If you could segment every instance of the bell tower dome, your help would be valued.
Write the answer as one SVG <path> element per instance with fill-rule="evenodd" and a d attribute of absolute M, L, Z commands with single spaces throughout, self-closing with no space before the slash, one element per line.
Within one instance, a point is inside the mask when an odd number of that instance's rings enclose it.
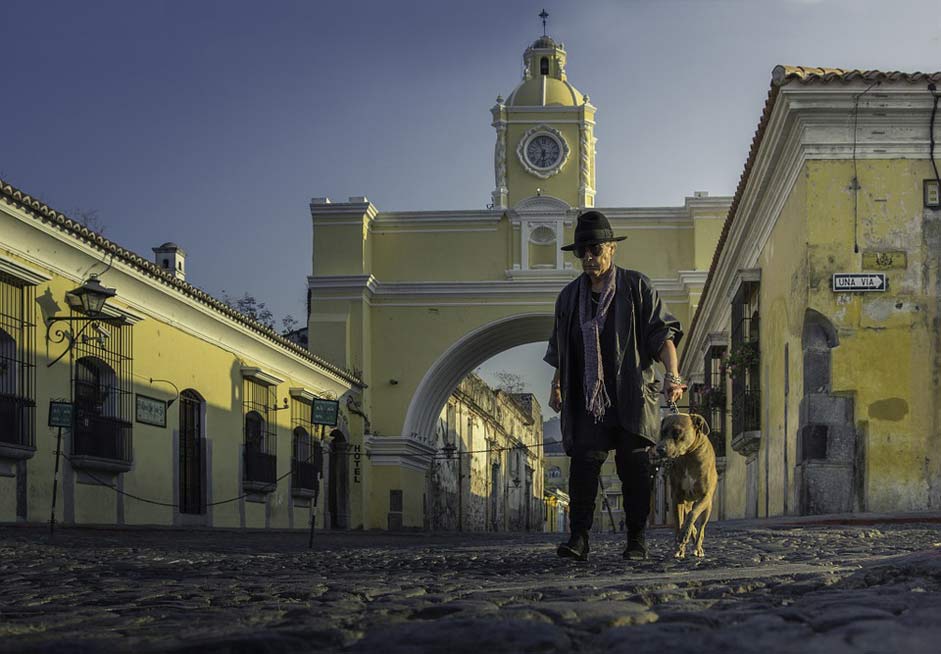
<path fill-rule="evenodd" d="M 568 82 L 566 71 L 566 52 L 563 44 L 544 34 L 527 47 L 523 55 L 523 79 L 505 100 L 500 95 L 491 111 L 496 132 L 494 207 L 511 209 L 530 197 L 550 196 L 563 201 L 573 207 L 594 207 L 595 185 L 595 168 L 594 107 L 589 103 L 589 99 Z"/>

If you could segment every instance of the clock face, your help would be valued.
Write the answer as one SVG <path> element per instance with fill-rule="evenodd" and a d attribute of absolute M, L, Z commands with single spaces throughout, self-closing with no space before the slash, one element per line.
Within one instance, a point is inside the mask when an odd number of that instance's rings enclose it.
<path fill-rule="evenodd" d="M 528 143 L 525 151 L 527 160 L 533 167 L 541 169 L 548 169 L 554 166 L 559 162 L 562 153 L 560 145 L 558 141 L 552 137 L 546 134 L 540 134 L 533 137 Z"/>

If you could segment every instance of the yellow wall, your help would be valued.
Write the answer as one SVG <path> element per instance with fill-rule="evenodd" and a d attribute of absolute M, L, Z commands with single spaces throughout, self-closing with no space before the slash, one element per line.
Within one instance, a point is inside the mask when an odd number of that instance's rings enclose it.
<path fill-rule="evenodd" d="M 101 280 L 118 291 L 108 305 L 142 319 L 126 329 L 133 330 L 132 392 L 167 401 L 177 396 L 174 388 L 195 390 L 206 400 L 205 431 L 211 464 L 207 482 L 211 484 L 210 503 L 242 495 L 240 465 L 243 443 L 242 366 L 255 366 L 284 380 L 277 388 L 278 406 L 288 397 L 289 405 L 297 401 L 288 395 L 290 387 L 344 395 L 350 388 L 320 371 L 316 365 L 230 321 L 221 314 L 151 280 L 127 265 L 117 261 Z M 29 521 L 47 520 L 51 501 L 56 430 L 47 426 L 49 400 L 72 397 L 69 355 L 50 368 L 46 364 L 64 351 L 64 345 L 47 342 L 44 315 L 66 315 L 65 294 L 82 282 L 78 273 L 100 263 L 101 255 L 93 255 L 67 236 L 52 237 L 35 219 L 9 206 L 0 211 L 0 228 L 5 236 L 0 257 L 52 277 L 36 287 L 36 305 L 28 307 L 28 318 L 36 322 L 35 341 L 36 418 L 35 455 L 27 460 Z M 69 462 L 62 460 L 56 518 L 62 522 L 113 524 L 120 521 L 122 510 L 124 524 L 174 525 L 174 508 L 145 503 L 101 486 L 90 475 L 112 484 L 118 479 L 108 472 L 71 470 Z M 174 444 L 178 437 L 181 402 L 177 400 L 168 408 L 166 429 L 135 422 L 131 398 L 133 465 L 120 479 L 126 493 L 173 505 L 178 451 Z M 265 499 L 270 506 L 267 524 L 265 505 L 241 500 L 209 508 L 202 525 L 234 527 L 290 527 L 290 466 L 292 451 L 292 410 L 281 410 L 271 414 L 277 426 L 277 475 L 287 475 Z M 1 478 L 0 522 L 16 521 L 15 492 L 5 492 L 12 479 Z M 305 510 L 295 509 L 295 527 L 306 527 Z M 325 489 L 318 504 L 319 524 L 323 524 Z M 356 501 L 353 521 L 361 523 L 361 501 Z M 361 432 L 347 434 L 352 441 L 362 443 Z M 62 449 L 69 454 L 67 429 Z M 151 382 L 151 378 L 172 382 Z"/>

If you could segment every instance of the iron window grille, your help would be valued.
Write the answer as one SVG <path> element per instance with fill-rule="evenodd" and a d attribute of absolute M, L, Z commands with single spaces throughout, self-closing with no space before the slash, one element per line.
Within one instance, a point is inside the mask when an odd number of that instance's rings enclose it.
<path fill-rule="evenodd" d="M 246 377 L 244 381 L 243 396 L 244 432 L 244 481 L 265 484 L 274 484 L 277 478 L 276 455 L 276 427 L 273 423 L 274 413 L 273 409 L 276 403 L 276 387 L 258 382 L 254 379 Z"/>
<path fill-rule="evenodd" d="M 752 355 L 743 369 L 736 372 L 732 379 L 732 415 L 733 431 L 735 435 L 750 431 L 761 431 L 760 410 L 760 359 L 758 294 L 759 282 L 748 281 L 742 283 L 732 302 L 731 356 L 750 351 Z"/>
<path fill-rule="evenodd" d="M 35 323 L 30 319 L 35 301 L 35 286 L 21 282 L 6 274 L 0 272 L 0 442 L 26 448 L 35 448 L 35 398 L 36 394 L 35 375 Z"/>
<path fill-rule="evenodd" d="M 130 324 L 95 324 L 76 340 L 71 352 L 73 401 L 75 409 L 75 423 L 72 442 L 72 456 L 90 457 L 129 464 L 133 461 L 132 442 L 133 398 L 133 330 Z"/>
<path fill-rule="evenodd" d="M 704 362 L 704 383 L 701 389 L 699 404 L 703 415 L 706 419 L 710 427 L 710 437 L 717 457 L 726 457 L 725 446 L 725 437 L 727 429 L 727 381 L 723 361 L 726 351 L 726 347 L 721 345 L 714 345 L 707 350 Z"/>
<path fill-rule="evenodd" d="M 295 398 L 292 404 L 292 422 L 293 432 L 292 455 L 292 489 L 313 491 L 317 489 L 323 470 L 323 450 L 319 441 L 311 435 L 315 433 L 316 427 L 311 421 L 312 406 L 309 402 Z"/>
<path fill-rule="evenodd" d="M 181 484 L 180 512 L 190 514 L 202 514 L 204 510 L 202 492 L 203 446 L 202 436 L 203 402 L 202 397 L 193 389 L 187 389 L 180 393 L 180 419 L 179 448 Z"/>

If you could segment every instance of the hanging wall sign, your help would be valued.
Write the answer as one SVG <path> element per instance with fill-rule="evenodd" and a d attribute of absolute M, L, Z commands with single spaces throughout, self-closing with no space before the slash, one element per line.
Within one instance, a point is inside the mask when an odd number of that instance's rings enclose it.
<path fill-rule="evenodd" d="M 136 396 L 136 421 L 141 423 L 159 427 L 166 427 L 166 417 L 167 407 L 165 401 L 138 394 Z"/>
<path fill-rule="evenodd" d="M 311 422 L 314 424 L 330 426 L 336 426 L 338 417 L 339 403 L 337 400 L 330 400 L 315 398 L 312 404 L 312 417 Z"/>

